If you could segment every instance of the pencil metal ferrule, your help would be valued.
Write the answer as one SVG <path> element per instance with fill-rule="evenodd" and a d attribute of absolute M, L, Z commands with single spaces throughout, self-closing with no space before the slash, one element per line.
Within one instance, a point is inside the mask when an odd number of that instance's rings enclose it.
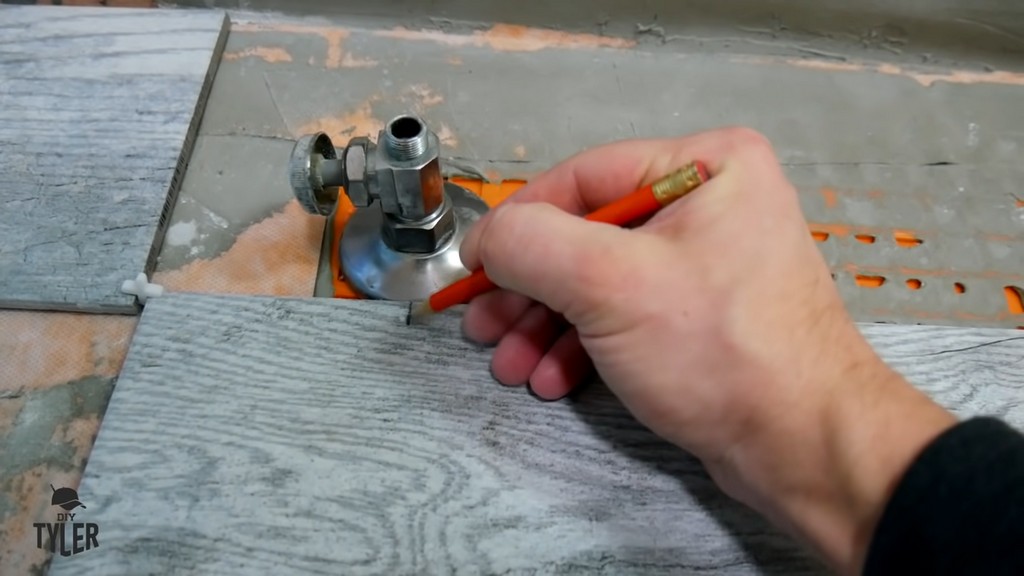
<path fill-rule="evenodd" d="M 704 182 L 696 162 L 694 162 L 660 179 L 652 184 L 652 191 L 655 198 L 662 206 L 668 205 L 675 200 L 684 196 L 699 186 Z"/>

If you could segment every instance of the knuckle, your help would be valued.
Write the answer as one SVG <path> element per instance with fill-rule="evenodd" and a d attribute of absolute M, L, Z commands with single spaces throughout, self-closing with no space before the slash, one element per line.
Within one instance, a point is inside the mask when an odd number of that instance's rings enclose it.
<path fill-rule="evenodd" d="M 510 206 L 499 206 L 492 214 L 489 221 L 481 231 L 478 238 L 477 251 L 477 255 L 481 262 L 485 266 L 491 266 L 500 259 L 500 248 L 503 241 L 504 217 Z"/>
<path fill-rule="evenodd" d="M 727 129 L 726 135 L 729 140 L 731 140 L 738 151 L 758 153 L 759 154 L 768 153 L 772 153 L 772 144 L 766 135 L 752 128 L 744 126 L 735 126 Z"/>
<path fill-rule="evenodd" d="M 591 324 L 616 315 L 620 312 L 624 301 L 621 295 L 633 293 L 635 286 L 631 285 L 637 277 L 629 260 L 623 260 L 616 250 L 587 250 L 577 251 L 572 261 L 560 275 L 560 283 L 571 297 L 567 297 L 561 308 L 567 319 L 577 324 Z"/>
<path fill-rule="evenodd" d="M 747 148 L 752 149 L 767 148 L 771 148 L 771 143 L 765 135 L 757 130 L 748 126 L 732 126 L 726 129 L 726 136 L 733 141 L 736 148 Z"/>
<path fill-rule="evenodd" d="M 459 255 L 464 267 L 470 270 L 475 270 L 481 267 L 480 240 L 482 231 L 487 223 L 482 219 L 476 223 L 468 230 L 459 247 Z"/>
<path fill-rule="evenodd" d="M 621 258 L 614 249 L 604 251 L 590 250 L 581 250 L 573 263 L 574 275 L 573 279 L 583 289 L 580 294 L 585 298 L 592 297 L 586 304 L 595 305 L 603 301 L 608 294 L 618 294 L 627 287 L 630 275 L 626 270 L 630 268 L 629 259 Z"/>

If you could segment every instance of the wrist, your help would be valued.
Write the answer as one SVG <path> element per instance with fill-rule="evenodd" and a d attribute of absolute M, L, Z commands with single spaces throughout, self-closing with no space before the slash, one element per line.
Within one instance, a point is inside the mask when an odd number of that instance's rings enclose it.
<path fill-rule="evenodd" d="M 946 430 L 956 424 L 956 418 L 914 387 L 900 375 L 879 360 L 876 375 L 869 381 L 850 385 L 833 399 L 827 426 L 828 452 L 836 472 L 834 479 L 838 493 L 846 501 L 835 505 L 840 514 L 835 520 L 823 547 L 839 569 L 846 574 L 859 574 L 879 520 L 897 485 L 925 447 Z"/>
<path fill-rule="evenodd" d="M 788 413 L 755 427 L 756 432 L 732 448 L 720 462 L 707 464 L 710 471 L 726 492 L 765 515 L 769 520 L 809 546 L 841 573 L 858 574 L 876 525 L 896 485 L 924 447 L 956 422 L 954 417 L 911 386 L 904 378 L 887 366 L 869 349 L 830 379 L 814 384 L 812 392 L 803 393 L 787 404 Z"/>

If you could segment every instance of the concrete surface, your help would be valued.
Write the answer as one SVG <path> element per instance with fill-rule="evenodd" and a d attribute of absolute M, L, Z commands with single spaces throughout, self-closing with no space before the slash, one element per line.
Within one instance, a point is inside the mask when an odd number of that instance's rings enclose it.
<path fill-rule="evenodd" d="M 863 60 L 840 62 L 820 58 L 648 50 L 634 39 L 496 25 L 482 31 L 447 33 L 432 29 L 362 27 L 373 20 L 348 19 L 344 25 L 299 18 L 237 12 L 222 71 L 216 81 L 171 231 L 179 231 L 161 257 L 158 278 L 193 262 L 210 260 L 229 247 L 239 231 L 280 210 L 291 200 L 284 173 L 291 140 L 310 131 L 325 130 L 341 145 L 354 135 L 373 135 L 391 117 L 411 110 L 423 116 L 441 137 L 449 171 L 494 179 L 527 178 L 584 148 L 617 139 L 676 135 L 726 124 L 749 124 L 771 137 L 788 173 L 801 190 L 803 205 L 849 305 L 859 320 L 1010 327 L 1024 324 L 1007 302 L 1005 290 L 1024 283 L 1024 205 L 1015 193 L 1024 124 L 1015 104 L 1024 84 L 1024 73 L 901 65 Z M 318 290 L 313 287 L 317 273 L 311 262 L 292 269 L 298 294 L 329 294 L 321 260 Z M 241 293 L 272 293 L 261 284 L 281 277 L 251 278 Z M 307 240 L 321 220 L 295 220 Z M 307 259 L 313 240 L 292 253 L 292 259 Z M 885 279 L 880 287 L 864 288 L 865 277 Z M 231 269 L 244 269 L 253 263 L 240 259 Z M 904 236 L 921 240 L 919 245 L 899 241 Z"/>
<path fill-rule="evenodd" d="M 858 58 L 976 68 L 1022 69 L 1021 54 L 1024 49 L 1024 6 L 1014 0 L 740 0 L 646 0 L 639 2 L 596 0 L 584 3 L 529 0 L 514 2 L 482 2 L 475 0 L 434 0 L 430 2 L 410 2 L 406 0 L 288 0 L 166 0 L 163 5 L 221 7 L 239 10 L 264 11 L 332 19 L 349 24 L 356 20 L 378 27 L 430 28 L 451 34 L 485 30 L 496 22 L 565 31 L 635 39 L 641 48 L 651 50 L 822 57 L 842 61 Z"/>
<path fill-rule="evenodd" d="M 1013 309 L 1005 289 L 1024 286 L 1024 193 L 1019 191 L 1024 124 L 1018 104 L 1024 95 L 1023 6 L 1007 1 L 861 2 L 859 16 L 844 13 L 846 2 L 758 2 L 704 3 L 703 10 L 681 11 L 663 1 L 617 6 L 609 1 L 581 14 L 558 3 L 496 4 L 447 0 L 429 3 L 430 15 L 401 2 L 293 2 L 292 12 L 325 9 L 321 17 L 258 13 L 260 0 L 250 0 L 233 16 L 234 24 L 157 266 L 156 279 L 173 291 L 281 295 L 325 293 L 323 219 L 303 214 L 291 197 L 284 171 L 293 139 L 323 128 L 341 143 L 353 135 L 374 133 L 391 116 L 411 110 L 422 114 L 441 134 L 452 170 L 493 179 L 528 177 L 582 148 L 618 138 L 674 134 L 724 123 L 751 123 L 773 138 L 851 309 L 858 320 L 1000 327 L 1024 326 L 1024 315 Z M 42 573 L 47 558 L 28 541 L 31 519 L 49 508 L 49 482 L 76 485 L 135 325 L 133 318 L 83 320 L 73 314 L 0 313 L 0 573 Z M 858 285 L 858 276 L 886 278 L 877 289 Z M 9 449 L 14 440 L 34 446 L 30 451 Z M 356 14 L 360 6 L 372 6 L 373 14 Z"/>

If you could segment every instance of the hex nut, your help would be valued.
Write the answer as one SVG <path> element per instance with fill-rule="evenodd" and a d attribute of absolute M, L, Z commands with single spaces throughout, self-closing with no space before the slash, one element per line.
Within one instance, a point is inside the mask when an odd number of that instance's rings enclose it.
<path fill-rule="evenodd" d="M 400 252 L 413 253 L 432 253 L 445 244 L 454 234 L 456 225 L 454 211 L 449 200 L 444 196 L 443 205 L 438 216 L 424 222 L 416 223 L 403 222 L 388 215 L 384 215 L 386 219 L 383 229 L 385 242 L 393 249 Z"/>
<path fill-rule="evenodd" d="M 346 180 L 345 191 L 355 207 L 367 207 L 372 203 L 373 199 L 369 182 L 370 178 L 370 172 L 368 162 L 372 145 L 368 137 L 356 137 L 351 139 L 344 153 L 345 178 Z"/>
<path fill-rule="evenodd" d="M 427 132 L 423 152 L 415 158 L 404 160 L 394 158 L 386 147 L 378 146 L 376 158 L 376 182 L 380 188 L 380 194 L 385 211 L 408 220 L 418 220 L 426 217 L 435 212 L 442 203 L 444 182 L 440 160 L 440 145 L 436 135 Z"/>
<path fill-rule="evenodd" d="M 403 217 L 411 219 L 422 218 L 434 213 L 443 203 L 443 192 L 444 180 L 439 159 L 436 154 L 431 157 L 427 156 L 418 160 L 415 166 L 392 166 L 391 171 Z"/>

